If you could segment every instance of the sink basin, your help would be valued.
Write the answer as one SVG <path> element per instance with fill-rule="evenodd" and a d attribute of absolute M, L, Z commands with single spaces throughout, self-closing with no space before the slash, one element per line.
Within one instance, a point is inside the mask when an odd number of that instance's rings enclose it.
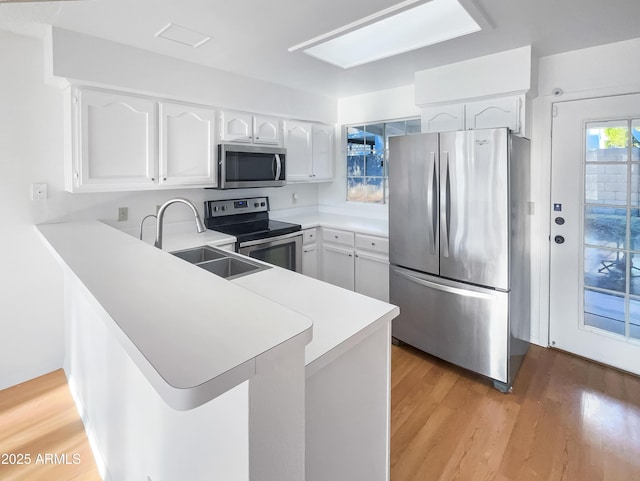
<path fill-rule="evenodd" d="M 225 258 L 197 264 L 200 267 L 219 276 L 227 279 L 247 274 L 260 269 L 264 266 L 256 265 L 234 258 L 229 257 Z"/>
<path fill-rule="evenodd" d="M 174 255 L 193 264 L 196 264 L 217 259 L 223 259 L 227 257 L 223 252 L 224 251 L 216 250 L 209 246 L 199 246 L 199 247 L 173 252 L 171 253 Z"/>
<path fill-rule="evenodd" d="M 200 246 L 194 248 L 171 252 L 175 256 L 228 280 L 267 269 L 271 267 L 247 259 L 235 254 L 208 246 Z"/>

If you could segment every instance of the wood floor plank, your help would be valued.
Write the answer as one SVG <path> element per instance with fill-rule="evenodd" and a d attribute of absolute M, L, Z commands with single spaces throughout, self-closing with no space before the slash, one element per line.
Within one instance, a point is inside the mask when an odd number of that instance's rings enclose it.
<path fill-rule="evenodd" d="M 391 481 L 640 481 L 640 378 L 555 350 L 532 346 L 510 394 L 503 394 L 493 389 L 488 381 L 406 346 L 393 346 L 392 356 L 404 358 L 391 373 L 399 379 L 392 390 L 392 403 L 397 392 L 402 398 L 393 405 L 391 432 Z M 422 375 L 435 376 L 435 382 L 419 381 Z M 434 391 L 443 397 L 434 403 Z M 446 388 L 439 383 L 447 378 Z M 417 370 L 417 376 L 406 370 Z"/>
<path fill-rule="evenodd" d="M 554 350 L 532 346 L 509 395 L 495 391 L 486 379 L 406 346 L 392 346 L 391 481 L 640 481 L 640 378 Z M 77 464 L 0 465 L 0 481 L 96 481 L 100 479 L 89 445 L 62 371 L 56 372 L 0 392 L 0 453 L 29 454 L 33 461 L 38 455 L 53 454 L 79 455 L 81 462 Z"/>
<path fill-rule="evenodd" d="M 68 388 L 66 378 L 63 371 L 59 370 L 28 382 L 0 391 L 0 481 L 100 481 L 100 477 L 83 426 Z M 15 457 L 21 457 L 24 463 L 28 460 L 29 464 L 15 464 Z"/>

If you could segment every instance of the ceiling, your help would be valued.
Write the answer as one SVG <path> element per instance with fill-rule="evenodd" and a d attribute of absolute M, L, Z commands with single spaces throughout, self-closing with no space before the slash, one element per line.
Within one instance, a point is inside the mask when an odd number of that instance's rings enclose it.
<path fill-rule="evenodd" d="M 639 37 L 640 0 L 459 0 L 462 4 L 482 13 L 484 30 L 460 38 L 346 70 L 330 65 L 298 51 L 290 53 L 287 48 L 399 3 L 400 0 L 268 0 L 134 0 L 85 0 L 76 1 L 0 4 L 0 28 L 28 32 L 39 24 L 49 24 L 243 75 L 333 97 L 347 96 L 411 84 L 416 71 L 531 44 L 537 57 Z M 210 35 L 213 39 L 196 49 L 157 38 L 153 35 L 170 22 Z"/>

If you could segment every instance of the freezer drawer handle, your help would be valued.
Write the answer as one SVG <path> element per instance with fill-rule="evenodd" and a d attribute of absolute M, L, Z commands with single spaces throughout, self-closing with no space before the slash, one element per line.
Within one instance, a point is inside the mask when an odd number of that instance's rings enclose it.
<path fill-rule="evenodd" d="M 424 286 L 445 292 L 462 296 L 490 300 L 495 299 L 493 295 L 468 290 L 447 286 L 425 280 L 394 268 L 394 272 L 400 276 L 405 278 L 410 281 Z"/>

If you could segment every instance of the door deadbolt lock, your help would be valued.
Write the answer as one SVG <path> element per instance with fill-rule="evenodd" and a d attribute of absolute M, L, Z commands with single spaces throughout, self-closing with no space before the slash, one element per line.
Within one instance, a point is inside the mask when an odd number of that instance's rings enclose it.
<path fill-rule="evenodd" d="M 563 236 L 557 235 L 554 239 L 556 244 L 563 244 L 565 242 L 565 238 Z"/>
<path fill-rule="evenodd" d="M 564 225 L 565 223 L 565 219 L 562 217 L 556 217 L 555 220 L 554 220 L 557 225 Z"/>

